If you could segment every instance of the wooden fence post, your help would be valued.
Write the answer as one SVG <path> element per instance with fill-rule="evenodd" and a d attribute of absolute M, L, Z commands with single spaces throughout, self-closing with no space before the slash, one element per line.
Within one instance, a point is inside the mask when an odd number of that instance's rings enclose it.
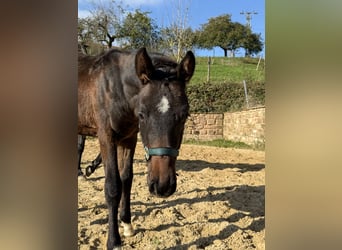
<path fill-rule="evenodd" d="M 246 82 L 247 81 L 243 80 L 244 87 L 245 97 L 246 101 L 247 109 L 249 109 L 248 97 L 247 88 Z"/>
<path fill-rule="evenodd" d="M 209 83 L 210 79 L 210 72 L 211 58 L 212 57 L 208 56 L 208 68 L 207 79 L 207 83 Z"/>

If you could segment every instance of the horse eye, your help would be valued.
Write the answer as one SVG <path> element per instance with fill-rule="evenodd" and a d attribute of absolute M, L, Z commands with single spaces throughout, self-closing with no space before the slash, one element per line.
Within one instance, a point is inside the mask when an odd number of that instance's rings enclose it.
<path fill-rule="evenodd" d="M 138 115 L 140 120 L 144 120 L 145 117 L 143 112 L 139 112 Z"/>

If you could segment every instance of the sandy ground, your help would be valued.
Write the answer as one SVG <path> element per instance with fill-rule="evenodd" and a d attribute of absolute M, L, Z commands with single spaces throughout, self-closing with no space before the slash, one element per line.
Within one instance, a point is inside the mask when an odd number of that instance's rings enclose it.
<path fill-rule="evenodd" d="M 139 249 L 143 250 L 156 249 L 211 249 L 234 250 L 257 249 L 265 249 L 265 153 L 261 151 L 219 148 L 215 147 L 187 145 L 183 144 L 178 158 L 177 167 L 178 178 L 177 183 L 177 190 L 171 197 L 164 199 L 151 196 L 148 191 L 146 177 L 147 170 L 142 145 L 138 142 L 134 165 L 134 177 L 131 197 L 132 203 L 132 224 L 137 233 L 131 237 L 124 237 L 120 228 L 123 244 L 123 249 Z M 107 209 L 104 197 L 104 172 L 103 165 L 87 179 L 79 176 L 78 205 L 78 241 L 79 249 L 105 249 L 107 236 Z M 81 167 L 85 168 L 96 156 L 99 149 L 97 139 L 87 139 Z"/>

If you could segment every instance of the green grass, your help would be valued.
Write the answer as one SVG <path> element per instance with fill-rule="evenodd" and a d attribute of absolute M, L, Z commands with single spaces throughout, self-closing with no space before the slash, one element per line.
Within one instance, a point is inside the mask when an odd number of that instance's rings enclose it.
<path fill-rule="evenodd" d="M 232 58 L 216 57 L 212 59 L 210 67 L 210 83 L 222 83 L 226 82 L 233 83 L 242 83 L 244 79 L 248 82 L 260 82 L 265 81 L 264 61 L 262 60 L 259 66 L 258 70 L 256 70 L 259 58 Z M 200 83 L 207 82 L 208 64 L 208 57 L 196 57 L 196 67 L 195 72 L 191 80 L 191 84 L 196 84 Z"/>
<path fill-rule="evenodd" d="M 236 142 L 227 140 L 219 139 L 214 140 L 210 141 L 203 141 L 192 139 L 188 139 L 183 141 L 183 143 L 187 144 L 198 145 L 202 145 L 219 147 L 230 148 L 251 149 L 253 149 L 253 147 L 242 142 Z"/>

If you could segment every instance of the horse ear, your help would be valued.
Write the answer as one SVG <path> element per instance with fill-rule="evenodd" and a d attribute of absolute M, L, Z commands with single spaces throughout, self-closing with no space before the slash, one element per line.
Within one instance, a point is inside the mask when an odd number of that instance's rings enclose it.
<path fill-rule="evenodd" d="M 190 51 L 188 51 L 185 56 L 182 60 L 178 66 L 178 70 L 177 71 L 178 77 L 186 82 L 188 82 L 191 78 L 194 72 L 195 68 L 195 58 L 194 54 Z"/>
<path fill-rule="evenodd" d="M 151 59 L 147 53 L 146 48 L 142 48 L 138 50 L 135 59 L 135 66 L 137 75 L 143 84 L 147 84 L 151 77 L 154 70 L 154 67 Z"/>

